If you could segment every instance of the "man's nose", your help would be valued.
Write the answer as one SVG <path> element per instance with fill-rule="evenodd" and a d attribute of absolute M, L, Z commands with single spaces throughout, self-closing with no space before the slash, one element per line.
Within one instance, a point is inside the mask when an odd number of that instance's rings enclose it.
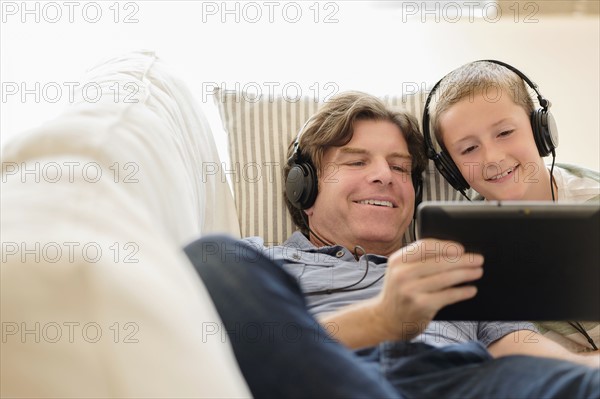
<path fill-rule="evenodd" d="M 372 163 L 369 172 L 369 181 L 376 183 L 380 183 L 384 185 L 389 185 L 392 181 L 392 171 L 387 161 L 377 161 Z"/>

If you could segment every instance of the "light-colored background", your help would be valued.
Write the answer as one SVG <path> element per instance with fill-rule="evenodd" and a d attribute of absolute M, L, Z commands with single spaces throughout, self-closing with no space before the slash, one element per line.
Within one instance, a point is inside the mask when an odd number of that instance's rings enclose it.
<path fill-rule="evenodd" d="M 599 3 L 595 1 L 552 2 L 567 11 L 544 12 L 544 2 L 504 2 L 500 19 L 490 1 L 481 2 L 486 14 L 469 7 L 470 1 L 387 2 L 311 1 L 290 2 L 284 1 L 265 2 L 121 1 L 74 2 L 71 16 L 66 2 L 25 2 L 30 13 L 25 13 L 21 2 L 2 2 L 2 21 L 0 47 L 0 76 L 3 86 L 0 116 L 3 144 L 11 136 L 56 116 L 69 104 L 69 92 L 65 82 L 79 82 L 85 70 L 104 58 L 135 49 L 152 49 L 168 62 L 189 85 L 209 117 L 222 155 L 226 155 L 226 142 L 209 89 L 216 86 L 253 89 L 263 95 L 279 94 L 284 86 L 290 98 L 297 94 L 324 97 L 338 91 L 355 89 L 381 95 L 429 87 L 450 70 L 474 59 L 493 58 L 509 62 L 529 75 L 553 104 L 552 111 L 558 123 L 560 139 L 557 161 L 576 163 L 596 170 L 600 169 L 599 118 L 600 70 L 600 23 L 598 14 L 585 12 Z M 40 85 L 39 100 L 32 94 L 7 94 L 6 87 L 34 89 L 37 81 Z M 42 88 L 50 83 L 63 87 L 61 99 L 53 104 L 47 96 L 57 97 L 55 92 L 43 93 Z M 462 11 L 454 5 L 467 6 Z"/>

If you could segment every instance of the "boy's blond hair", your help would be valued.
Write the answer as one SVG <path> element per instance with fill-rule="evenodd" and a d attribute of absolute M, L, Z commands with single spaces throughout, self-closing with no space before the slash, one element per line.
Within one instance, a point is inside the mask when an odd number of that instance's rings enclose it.
<path fill-rule="evenodd" d="M 465 65 L 453 71 L 443 78 L 432 96 L 428 109 L 430 117 L 432 131 L 439 146 L 446 151 L 439 122 L 441 115 L 457 102 L 467 98 L 473 100 L 475 96 L 482 94 L 490 101 L 498 101 L 502 95 L 509 95 L 514 103 L 522 107 L 529 116 L 534 111 L 534 105 L 525 83 L 521 77 L 509 69 L 501 65 L 487 61 L 476 61 Z"/>

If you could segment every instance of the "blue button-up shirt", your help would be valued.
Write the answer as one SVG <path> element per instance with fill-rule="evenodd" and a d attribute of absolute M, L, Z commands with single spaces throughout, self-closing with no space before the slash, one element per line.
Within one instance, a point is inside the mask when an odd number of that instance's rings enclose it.
<path fill-rule="evenodd" d="M 301 232 L 296 232 L 281 246 L 265 247 L 264 242 L 259 236 L 244 239 L 271 259 L 281 262 L 285 270 L 296 278 L 307 297 L 307 304 L 312 314 L 318 318 L 338 310 L 348 305 L 376 296 L 381 290 L 387 265 L 387 257 L 374 254 L 364 254 L 358 249 L 351 250 L 339 245 L 316 247 Z M 530 322 L 476 322 L 460 321 L 454 322 L 434 321 L 413 341 L 422 342 L 435 346 L 440 346 L 471 341 L 478 341 L 487 346 L 509 333 L 519 330 L 537 331 Z M 345 287 L 345 292 L 326 292 Z"/>

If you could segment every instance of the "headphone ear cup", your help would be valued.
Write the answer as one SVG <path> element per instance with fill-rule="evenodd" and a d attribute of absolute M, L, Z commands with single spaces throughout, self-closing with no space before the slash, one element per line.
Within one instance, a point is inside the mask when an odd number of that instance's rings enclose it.
<path fill-rule="evenodd" d="M 302 200 L 302 209 L 306 209 L 311 207 L 314 203 L 316 199 L 318 190 L 318 183 L 316 171 L 311 163 L 303 163 L 302 165 L 305 169 L 305 181 L 304 185 L 305 191 L 305 195 Z"/>
<path fill-rule="evenodd" d="M 442 151 L 433 158 L 436 167 L 440 173 L 447 181 L 451 185 L 458 191 L 462 191 L 466 190 L 470 188 L 470 186 L 464 178 L 458 169 L 456 165 L 449 155 L 444 151 Z"/>
<path fill-rule="evenodd" d="M 535 142 L 539 153 L 541 157 L 545 157 L 551 154 L 554 149 L 558 146 L 558 130 L 553 115 L 548 111 L 542 108 L 533 111 L 531 115 L 531 124 Z"/>
<path fill-rule="evenodd" d="M 302 210 L 309 208 L 313 205 L 317 195 L 317 177 L 314 168 L 311 164 L 302 162 L 303 163 L 293 163 L 285 181 L 286 195 L 291 204 L 298 209 Z"/>

